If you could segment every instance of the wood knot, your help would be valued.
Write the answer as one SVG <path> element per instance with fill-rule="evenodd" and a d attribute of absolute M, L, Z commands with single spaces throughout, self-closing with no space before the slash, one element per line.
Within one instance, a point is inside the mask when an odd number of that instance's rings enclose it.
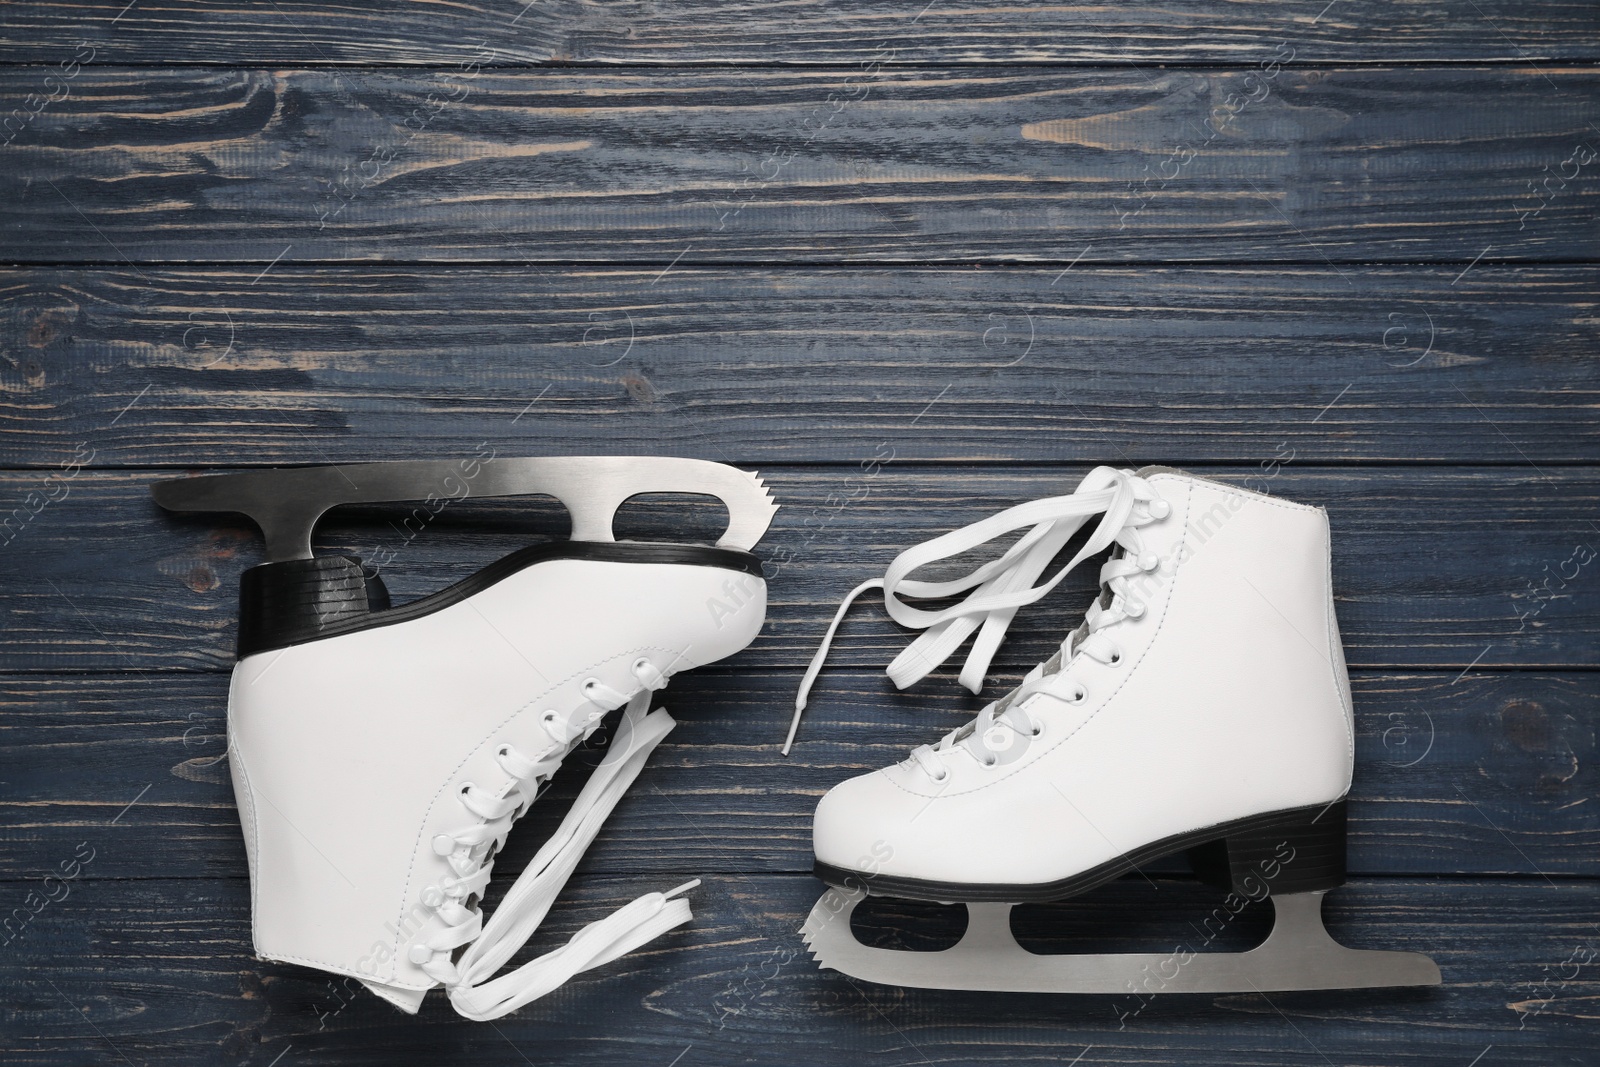
<path fill-rule="evenodd" d="M 1580 753 L 1593 750 L 1593 737 L 1584 737 L 1583 727 L 1570 716 L 1550 713 L 1541 702 L 1517 698 L 1501 706 L 1499 716 L 1503 740 L 1496 742 L 1495 776 L 1522 793 L 1536 796 L 1563 799 L 1571 795 L 1580 771 Z"/>
<path fill-rule="evenodd" d="M 1542 753 L 1550 750 L 1552 733 L 1549 716 L 1542 704 L 1527 700 L 1515 700 L 1505 705 L 1500 712 L 1502 728 L 1507 739 L 1525 752 Z"/>
<path fill-rule="evenodd" d="M 210 592 L 218 587 L 220 581 L 214 569 L 208 564 L 200 563 L 192 567 L 182 579 L 183 583 L 192 591 L 198 593 Z"/>
<path fill-rule="evenodd" d="M 656 399 L 656 393 L 650 382 L 643 375 L 630 374 L 624 376 L 621 380 L 622 384 L 630 397 L 634 400 L 641 403 L 653 403 Z"/>
<path fill-rule="evenodd" d="M 54 308 L 39 312 L 26 333 L 26 343 L 33 348 L 45 348 L 62 336 L 65 329 L 72 321 L 74 315 L 66 309 Z M 35 372 L 30 369 L 28 373 L 31 378 Z M 42 374 L 42 368 L 37 373 Z"/>

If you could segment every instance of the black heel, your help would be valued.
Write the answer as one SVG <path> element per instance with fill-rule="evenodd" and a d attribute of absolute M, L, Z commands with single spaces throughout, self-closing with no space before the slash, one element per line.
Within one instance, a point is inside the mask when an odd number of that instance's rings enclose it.
<path fill-rule="evenodd" d="M 1284 811 L 1240 821 L 1226 828 L 1220 838 L 1186 850 L 1196 875 L 1203 881 L 1257 900 L 1263 895 L 1323 891 L 1342 885 L 1346 879 L 1346 805 L 1343 799 L 1331 804 Z"/>

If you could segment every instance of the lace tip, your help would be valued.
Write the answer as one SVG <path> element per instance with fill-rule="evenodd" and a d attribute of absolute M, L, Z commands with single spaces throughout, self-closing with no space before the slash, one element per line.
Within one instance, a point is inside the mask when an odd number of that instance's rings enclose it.
<path fill-rule="evenodd" d="M 701 880 L 697 878 L 665 892 L 662 895 L 664 899 L 671 899 L 696 888 L 702 884 Z"/>
<path fill-rule="evenodd" d="M 790 755 L 791 749 L 797 734 L 798 727 L 806 704 L 805 698 L 803 694 L 796 699 L 795 712 L 790 725 L 786 739 L 781 749 L 781 754 L 786 757 Z"/>

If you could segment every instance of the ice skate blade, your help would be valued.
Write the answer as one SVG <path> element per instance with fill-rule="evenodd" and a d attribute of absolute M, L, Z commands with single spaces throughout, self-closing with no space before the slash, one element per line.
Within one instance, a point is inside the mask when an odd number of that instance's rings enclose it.
<path fill-rule="evenodd" d="M 577 541 L 613 541 L 612 521 L 619 506 L 631 497 L 647 493 L 682 493 L 716 497 L 728 508 L 729 526 L 716 546 L 749 551 L 761 539 L 778 507 L 757 476 L 727 465 L 703 460 L 663 457 L 506 457 L 482 461 L 408 460 L 266 470 L 163 481 L 151 486 L 158 505 L 177 512 L 235 512 L 247 515 L 263 530 L 268 563 L 312 558 L 310 533 L 324 511 L 341 504 L 494 497 L 537 494 L 557 497 L 571 515 L 571 539 Z"/>
<path fill-rule="evenodd" d="M 860 944 L 851 929 L 851 915 L 865 892 L 829 889 L 813 908 L 800 932 L 820 966 L 871 982 L 907 987 L 978 991 L 1122 994 L 1176 993 L 1235 993 L 1440 985 L 1442 976 L 1432 958 L 1416 952 L 1354 950 L 1334 942 L 1321 921 L 1322 892 L 1277 895 L 1272 898 L 1276 917 L 1272 932 L 1260 946 L 1242 953 L 1195 952 L 1180 948 L 1168 953 L 1138 954 L 1037 955 L 1020 947 L 1009 929 L 1010 904 L 968 904 L 968 927 L 958 944 L 946 950 L 929 952 L 879 949 Z"/>

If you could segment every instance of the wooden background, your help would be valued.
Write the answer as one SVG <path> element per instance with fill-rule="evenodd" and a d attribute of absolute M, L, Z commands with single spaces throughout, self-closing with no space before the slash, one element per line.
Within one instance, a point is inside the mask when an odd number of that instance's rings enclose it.
<path fill-rule="evenodd" d="M 1480 1065 L 1600 1064 L 1600 657 L 1600 423 L 1596 423 L 1600 201 L 1600 9 L 1590 0 L 1207 0 L 1037 7 L 862 0 L 374 3 L 57 0 L 0 6 L 0 853 L 0 1057 L 8 1064 L 681 1064 Z M 978 708 L 946 672 L 898 695 L 878 670 L 907 639 L 877 613 L 852 617 L 789 760 L 777 755 L 798 675 L 838 597 L 909 544 L 1025 499 L 1064 491 L 1097 462 L 1173 464 L 1329 507 L 1359 730 L 1349 885 L 1329 900 L 1333 928 L 1347 943 L 1433 952 L 1446 984 L 1432 991 L 1161 998 L 1132 1015 L 1119 999 L 943 993 L 870 986 L 813 967 L 795 932 L 821 886 L 809 874 L 809 815 L 823 790 L 961 722 Z M 187 470 L 472 453 L 483 443 L 500 454 L 675 453 L 759 467 L 784 507 L 763 549 L 774 561 L 768 629 L 735 661 L 677 679 L 665 700 L 682 723 L 591 853 L 538 944 L 545 948 L 635 893 L 701 876 L 695 923 L 492 1026 L 460 1021 L 437 994 L 414 1020 L 319 973 L 251 958 L 245 866 L 221 744 L 239 572 L 260 558 L 252 529 L 159 515 L 146 484 Z M 563 524 L 551 508 L 467 503 L 407 544 L 375 508 L 325 523 L 323 546 L 394 558 L 384 575 L 399 598 L 433 589 Z M 1068 951 L 1173 943 L 1213 899 L 1166 866 L 1016 919 L 1032 945 Z M 1022 616 L 990 693 L 1045 655 L 1086 601 L 1082 582 Z M 516 870 L 582 780 L 574 766 L 528 820 L 501 869 Z M 650 503 L 629 509 L 630 530 L 679 538 L 715 517 Z M 883 909 L 868 924 L 937 942 L 950 917 Z M 64 889 L 42 877 L 91 855 Z"/>

